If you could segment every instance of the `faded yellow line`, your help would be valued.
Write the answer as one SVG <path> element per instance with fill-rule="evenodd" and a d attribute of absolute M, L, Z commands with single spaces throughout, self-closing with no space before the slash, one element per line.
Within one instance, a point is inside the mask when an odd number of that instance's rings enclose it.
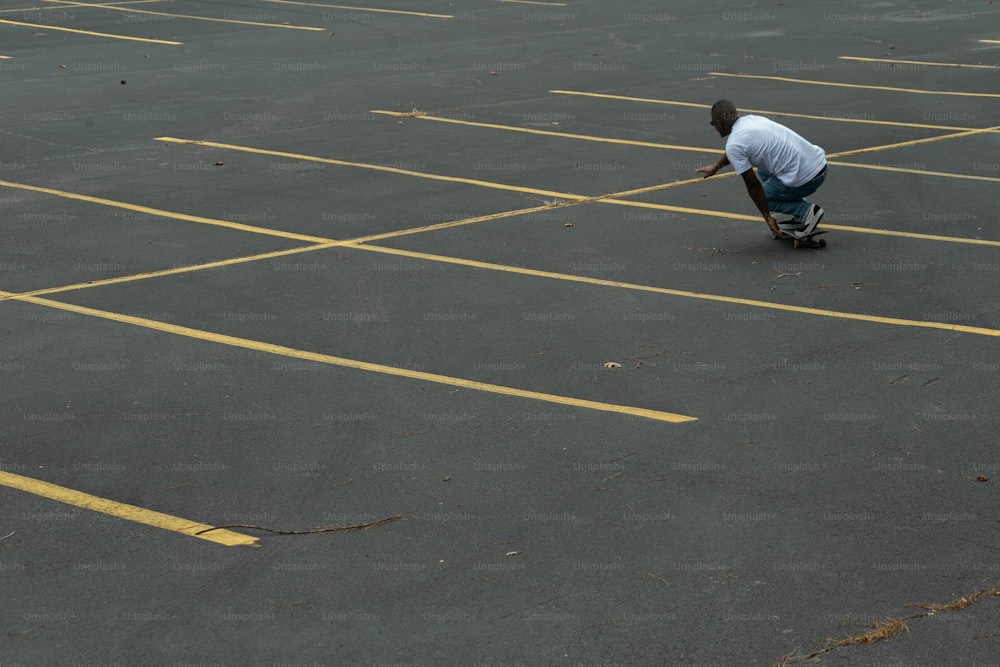
<path fill-rule="evenodd" d="M 478 391 L 557 404 L 585 409 L 615 413 L 673 423 L 696 421 L 695 417 L 662 411 L 607 403 L 532 391 L 425 372 L 412 370 L 313 352 L 160 322 L 152 320 L 35 297 L 19 295 L 7 292 L 0 292 L 0 296 L 6 296 L 15 300 L 141 327 L 167 333 L 239 348 L 381 374 L 418 380 Z"/>
<path fill-rule="evenodd" d="M 861 62 L 879 62 L 897 64 L 908 64 L 928 66 L 959 68 L 988 69 L 995 70 L 999 67 L 995 65 L 989 65 L 958 63 L 935 62 L 925 61 L 899 60 L 888 58 L 874 58 L 847 56 L 840 56 L 839 59 L 843 60 Z"/>
<path fill-rule="evenodd" d="M 351 245 L 357 243 L 374 241 L 446 229 L 488 221 L 551 210 L 559 207 L 543 205 L 539 206 L 501 212 L 419 227 L 381 233 L 337 242 L 338 245 Z"/>
<path fill-rule="evenodd" d="M 131 41 L 169 45 L 182 45 L 183 42 L 142 38 L 97 32 L 68 28 L 46 24 L 40 24 L 12 21 L 4 19 L 0 19 L 0 23 L 25 27 L 40 28 L 44 30 L 49 30 L 67 32 L 92 36 Z"/>
<path fill-rule="evenodd" d="M 201 531 L 213 529 L 213 526 L 188 520 L 139 507 L 103 498 L 39 480 L 0 470 L 0 485 L 84 509 L 110 515 L 122 519 L 183 534 L 226 546 L 256 546 L 258 538 L 245 535 L 225 529 L 215 529 L 208 533 L 197 534 Z"/>
<path fill-rule="evenodd" d="M 329 240 L 325 243 L 287 250 L 121 277 L 44 289 L 21 293 L 0 293 L 0 300 L 17 299 L 140 280 L 225 266 L 335 247 L 349 247 L 400 255 L 406 252 L 364 244 L 399 236 L 453 227 L 547 210 L 555 207 L 541 206 L 531 208 L 486 215 L 422 227 L 376 234 L 342 241 Z M 412 256 L 423 259 L 563 280 L 605 285 L 685 296 L 697 295 L 697 293 L 608 281 L 552 272 L 547 272 L 436 255 L 417 253 Z M 824 224 L 825 229 L 916 239 L 1000 247 L 1000 241 L 973 239 L 849 226 Z M 807 309 L 792 306 L 710 295 L 700 295 L 700 297 L 758 306 L 773 307 L 805 313 L 866 320 L 890 324 L 907 323 L 911 326 L 918 326 L 914 321 Z M 608 203 L 645 208 L 760 222 L 756 216 L 642 202 L 631 202 L 612 199 Z M 932 329 L 952 326 L 938 323 L 927 323 Z M 955 330 L 979 332 L 976 328 L 959 328 Z M 576 205 L 582 202 L 568 202 L 566 206 Z"/>
<path fill-rule="evenodd" d="M 166 276 L 189 273 L 203 270 L 271 259 L 317 250 L 329 248 L 346 244 L 338 241 L 331 242 L 290 249 L 221 260 L 195 265 L 184 266 L 100 280 L 96 280 L 49 288 L 44 288 L 16 294 L 0 292 L 0 301 L 7 300 L 21 296 L 39 296 L 77 290 L 118 284 Z"/>
<path fill-rule="evenodd" d="M 368 7 L 350 6 L 335 4 L 327 4 L 287 0 L 266 0 L 264 1 L 284 4 L 299 5 L 319 7 L 351 10 L 376 13 L 383 13 L 418 16 L 428 18 L 454 19 L 454 15 L 444 14 L 440 14 L 401 10 L 379 9 Z"/>
<path fill-rule="evenodd" d="M 39 296 L 130 282 L 193 272 L 282 257 L 317 250 L 368 242 L 445 229 L 487 221 L 528 214 L 553 209 L 549 205 L 502 212 L 419 227 L 381 233 L 344 240 L 330 240 L 313 245 L 210 262 L 105 279 L 29 291 L 9 296 L 0 295 L 0 301 L 18 296 Z"/>
<path fill-rule="evenodd" d="M 715 302 L 719 302 L 840 319 L 854 320 L 882 324 L 953 331 L 996 337 L 1000 336 L 1000 330 L 948 323 L 879 316 L 814 308 L 713 294 L 657 287 L 518 267 L 376 246 L 358 244 L 351 247 L 380 253 L 516 274 L 661 294 Z"/>
<path fill-rule="evenodd" d="M 936 235 L 892 230 L 835 225 L 823 222 L 822 228 L 833 231 L 840 231 L 923 240 L 958 243 L 969 245 L 979 245 L 995 247 L 1000 247 L 1000 241 Z M 604 203 L 668 211 L 729 219 L 737 219 L 763 223 L 759 215 L 754 216 L 729 212 L 676 206 L 661 204 L 613 199 L 605 199 L 600 202 Z"/>
<path fill-rule="evenodd" d="M 873 165 L 858 163 L 831 161 L 827 163 L 837 166 L 903 173 L 970 180 L 975 180 L 989 182 L 1000 182 L 1000 177 L 996 177 L 971 175 L 925 170 L 914 169 L 879 165 Z"/>
<path fill-rule="evenodd" d="M 419 113 L 373 110 L 369 113 L 401 117 L 414 118 L 533 134 L 547 135 L 578 140 L 626 144 L 663 149 L 686 150 L 703 153 L 723 153 L 724 150 L 623 140 L 587 135 L 580 135 L 460 120 Z M 959 128 L 961 132 L 922 139 L 832 153 L 827 155 L 828 159 L 849 155 L 887 150 L 943 140 L 983 134 L 1000 132 L 1000 126 L 987 128 Z M 702 181 L 700 177 L 690 179 L 640 188 L 615 194 L 616 197 L 630 196 Z M 910 173 L 922 173 L 926 175 L 937 175 L 974 180 L 995 180 L 990 178 L 943 172 L 922 172 L 914 171 Z M 936 129 L 948 129 L 941 126 L 924 126 Z"/>
<path fill-rule="evenodd" d="M 914 140 L 907 141 L 884 145 L 851 150 L 828 154 L 827 158 L 835 158 L 850 155 L 860 154 L 931 143 L 939 141 L 966 137 L 980 134 L 996 132 L 1000 130 L 1000 126 L 978 129 Z"/>
<path fill-rule="evenodd" d="M 208 17 L 194 15 L 178 14 L 113 6 L 104 4 L 96 4 L 77 2 L 70 0 L 44 0 L 45 2 L 56 3 L 60 5 L 77 7 L 98 8 L 137 14 L 142 14 L 203 21 L 266 27 L 313 31 L 324 31 L 323 27 L 300 26 L 285 24 L 266 23 L 242 20 Z"/>
<path fill-rule="evenodd" d="M 616 144 L 704 153 L 721 154 L 722 150 L 714 148 L 701 148 L 697 147 L 601 137 L 589 135 L 576 134 L 504 125 L 461 120 L 418 113 L 397 112 L 381 110 L 371 110 L 370 113 L 399 117 L 412 118 L 477 127 L 539 135 Z"/>
<path fill-rule="evenodd" d="M 1 55 L 0 54 L 0 59 L 12 59 L 12 57 L 11 56 Z"/>
<path fill-rule="evenodd" d="M 716 76 L 764 80 L 771 80 L 810 85 L 840 87 L 856 89 L 877 90 L 915 94 L 972 97 L 999 98 L 1000 94 L 957 91 L 939 91 L 893 87 L 831 82 L 762 75 L 739 74 L 719 72 L 707 72 L 712 76 Z"/>
<path fill-rule="evenodd" d="M 56 6 L 37 6 L 33 7 L 18 8 L 4 9 L 0 9 L 0 14 L 9 13 L 37 11 L 50 11 L 60 9 Z M 103 6 L 114 5 L 120 6 L 136 4 L 156 4 L 165 0 L 121 0 L 123 1 L 105 2 L 99 3 Z"/>
<path fill-rule="evenodd" d="M 835 122 L 854 123 L 942 130 L 960 131 L 978 129 L 968 127 L 901 122 L 897 121 L 882 121 L 866 118 L 853 118 L 839 117 L 835 115 L 815 115 L 746 108 L 740 108 L 744 112 L 771 116 L 797 118 Z M 599 98 L 622 101 L 627 101 L 674 106 L 679 106 L 703 109 L 710 109 L 711 105 L 705 104 L 684 102 L 647 98 L 568 90 L 550 90 L 549 93 Z"/>
<path fill-rule="evenodd" d="M 299 234 L 227 221 L 223 220 L 191 215 L 123 202 L 44 187 L 0 180 L 0 187 L 6 187 L 37 192 L 70 199 L 128 210 L 151 215 L 244 231 L 294 240 L 323 243 L 330 240 L 326 238 Z"/>
<path fill-rule="evenodd" d="M 499 0 L 497 1 L 506 3 L 527 4 L 532 5 L 555 6 L 567 6 L 567 3 L 553 2 L 544 2 L 533 0 Z"/>
<path fill-rule="evenodd" d="M 620 197 L 657 191 L 680 185 L 705 180 L 700 178 L 665 184 L 659 184 L 617 193 L 594 196 L 590 196 L 520 187 L 498 183 L 431 174 L 415 171 L 317 157 L 220 143 L 158 136 L 155 140 L 186 144 L 200 145 L 297 159 L 379 170 L 427 179 L 455 182 L 495 189 L 541 194 L 563 200 L 569 204 L 596 203 L 626 206 L 733 219 L 742 219 L 762 222 L 759 217 L 713 210 L 640 202 L 622 199 Z M 849 227 L 845 231 L 930 240 L 946 240 L 952 242 L 979 245 L 1000 245 L 1000 242 L 954 237 L 945 237 L 887 230 L 867 230 L 863 228 Z M 939 138 L 950 138 L 980 133 L 988 130 L 975 130 Z M 824 228 L 834 230 L 837 226 L 824 224 Z M 843 154 L 834 152 L 831 157 Z"/>
<path fill-rule="evenodd" d="M 983 43 L 996 44 L 1000 44 L 1000 40 L 982 39 L 976 41 Z"/>
<path fill-rule="evenodd" d="M 249 153 L 259 154 L 320 163 L 359 168 L 442 181 L 472 185 L 510 191 L 565 199 L 586 200 L 585 196 L 553 191 L 457 177 L 438 175 L 386 166 L 356 162 L 278 151 L 215 142 L 164 137 L 155 137 L 155 141 L 204 146 Z"/>

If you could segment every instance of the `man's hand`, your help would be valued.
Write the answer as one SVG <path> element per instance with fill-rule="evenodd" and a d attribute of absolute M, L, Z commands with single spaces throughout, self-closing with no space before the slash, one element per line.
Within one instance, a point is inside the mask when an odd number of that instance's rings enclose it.
<path fill-rule="evenodd" d="M 783 234 L 778 226 L 777 222 L 773 216 L 768 216 L 765 220 L 772 233 L 774 239 L 778 239 L 783 237 Z"/>
<path fill-rule="evenodd" d="M 701 173 L 704 175 L 703 178 L 707 178 L 714 175 L 718 172 L 719 167 L 714 164 L 695 169 L 696 173 Z"/>

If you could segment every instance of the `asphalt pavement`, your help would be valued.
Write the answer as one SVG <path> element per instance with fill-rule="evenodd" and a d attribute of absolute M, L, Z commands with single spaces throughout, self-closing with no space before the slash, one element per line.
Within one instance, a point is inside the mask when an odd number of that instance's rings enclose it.
<path fill-rule="evenodd" d="M 0 665 L 220 665 L 733 666 L 799 664 L 987 667 L 1000 656 L 999 451 L 997 444 L 1000 136 L 1000 9 L 990 2 L 775 3 L 432 0 L 341 5 L 322 1 L 3 2 L 0 14 L 0 383 L 0 574 Z M 825 208 L 826 249 L 806 250 L 772 238 L 732 169 L 702 180 L 694 170 L 717 160 L 725 145 L 707 121 L 718 98 L 786 124 L 828 152 L 829 177 L 812 199 Z"/>

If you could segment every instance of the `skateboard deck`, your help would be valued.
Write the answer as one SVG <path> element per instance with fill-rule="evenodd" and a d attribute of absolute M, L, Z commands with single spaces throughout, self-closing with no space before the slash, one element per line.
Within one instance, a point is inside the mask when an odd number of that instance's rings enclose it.
<path fill-rule="evenodd" d="M 809 235 L 797 235 L 789 230 L 782 230 L 782 239 L 793 239 L 793 248 L 822 248 L 826 247 L 826 239 L 819 238 L 818 240 L 814 237 L 827 233 L 828 230 L 822 230 L 815 228 Z"/>

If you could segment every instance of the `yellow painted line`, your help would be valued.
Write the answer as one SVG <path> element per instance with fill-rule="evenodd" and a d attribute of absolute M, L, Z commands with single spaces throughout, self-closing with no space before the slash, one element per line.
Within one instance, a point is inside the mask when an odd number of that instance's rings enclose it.
<path fill-rule="evenodd" d="M 897 64 L 908 64 L 928 66 L 960 68 L 987 69 L 996 70 L 1000 67 L 993 65 L 971 64 L 922 61 L 899 60 L 888 58 L 874 58 L 847 56 L 840 56 L 839 59 L 843 60 L 859 62 L 879 62 Z"/>
<path fill-rule="evenodd" d="M 982 39 L 981 39 L 977 42 L 983 43 L 996 44 L 1000 44 L 1000 40 Z"/>
<path fill-rule="evenodd" d="M 94 4 L 78 2 L 67 0 L 44 0 L 45 2 L 56 3 L 63 6 L 67 6 L 105 9 L 137 14 L 143 14 L 212 22 L 291 29 L 296 30 L 319 31 L 326 30 L 322 27 L 299 26 L 293 25 L 269 23 L 191 15 L 160 12 L 148 10 L 141 10 L 128 7 L 119 7 L 103 4 Z"/>
<path fill-rule="evenodd" d="M 828 116 L 792 113 L 781 111 L 741 108 L 742 112 L 782 117 L 800 118 L 825 121 L 890 126 L 959 131 L 978 129 L 961 126 L 954 126 L 913 123 L 894 121 L 882 121 L 864 118 L 843 118 L 835 116 Z M 615 95 L 580 91 L 560 90 L 550 90 L 548 93 L 599 98 L 622 101 L 626 101 L 704 109 L 710 109 L 712 105 L 658 99 Z"/>
<path fill-rule="evenodd" d="M 457 183 L 510 191 L 565 199 L 586 200 L 585 196 L 546 190 L 464 178 L 432 174 L 381 165 L 353 162 L 294 153 L 284 152 L 216 142 L 163 137 L 155 137 L 155 141 L 204 146 L 250 153 L 314 162 L 367 169 L 402 175 L 414 176 L 434 180 Z"/>
<path fill-rule="evenodd" d="M 378 252 L 392 253 L 397 251 L 363 244 L 404 235 L 425 232 L 548 210 L 557 207 L 540 206 L 503 212 L 415 228 L 382 233 L 341 241 L 331 239 L 319 244 L 286 250 L 146 273 L 43 289 L 22 293 L 0 293 L 0 300 L 16 299 L 134 281 L 238 264 L 335 247 L 352 247 Z M 531 270 L 428 254 L 415 254 L 417 258 L 566 280 L 640 289 L 685 296 L 693 293 L 614 282 L 556 273 Z M 848 226 L 823 224 L 825 229 L 936 241 L 1000 247 L 1000 241 L 987 240 Z M 600 200 L 612 204 L 725 218 L 760 222 L 757 216 L 643 202 L 634 202 L 617 199 Z M 898 324 L 896 318 L 882 318 L 849 314 L 844 317 Z M 769 303 L 736 300 L 747 305 L 758 305 Z M 800 312 L 835 313 L 836 311 L 799 310 Z M 583 202 L 577 201 L 564 204 L 569 207 Z M 948 326 L 931 323 L 932 328 Z"/>
<path fill-rule="evenodd" d="M 1 55 L 0 54 L 0 59 L 12 59 L 12 57 L 11 56 Z"/>
<path fill-rule="evenodd" d="M 477 127 L 531 134 L 607 143 L 704 153 L 722 154 L 723 150 L 712 148 L 702 148 L 690 146 L 628 140 L 552 131 L 496 124 L 468 121 L 425 114 L 419 114 L 378 110 L 371 110 L 370 113 L 398 117 L 412 118 Z"/>
<path fill-rule="evenodd" d="M 1000 98 L 1000 94 L 992 93 L 981 93 L 958 91 L 939 91 L 882 86 L 867 85 L 833 82 L 799 79 L 783 77 L 760 75 L 739 74 L 719 72 L 708 72 L 709 75 L 727 77 L 778 81 L 810 85 L 840 87 L 856 89 L 877 90 L 915 94 L 972 97 Z"/>
<path fill-rule="evenodd" d="M 60 7 L 51 6 L 41 6 L 18 8 L 4 9 L 0 9 L 0 14 L 22 12 L 45 11 L 57 10 Z M 114 5 L 122 6 L 136 4 L 156 4 L 165 0 L 121 0 L 123 1 L 105 2 L 99 3 L 103 6 Z"/>
<path fill-rule="evenodd" d="M 295 248 L 215 261 L 105 279 L 35 290 L 7 296 L 0 295 L 0 301 L 10 299 L 16 296 L 39 296 L 168 276 L 277 258 L 302 253 L 365 242 L 369 242 L 467 225 L 485 221 L 528 214 L 552 209 L 547 205 L 530 208 L 508 211 L 430 225 L 426 226 L 376 234 L 344 240 L 336 240 L 330 239 L 322 243 Z"/>
<path fill-rule="evenodd" d="M 103 513 L 125 520 L 179 533 L 227 546 L 256 546 L 258 538 L 241 534 L 225 529 L 219 529 L 203 534 L 197 534 L 201 531 L 213 529 L 210 525 L 199 523 L 143 508 L 114 501 L 35 479 L 0 470 L 0 485 L 18 490 L 87 510 Z"/>
<path fill-rule="evenodd" d="M 898 148 L 925 144 L 940 141 L 966 137 L 980 134 L 996 132 L 1000 130 L 1000 126 L 978 129 L 914 140 L 907 141 L 884 145 L 851 150 L 828 154 L 827 158 L 834 158 Z"/>
<path fill-rule="evenodd" d="M 183 42 L 164 40 L 151 39 L 98 32 L 82 30 L 44 24 L 39 24 L 29 23 L 0 19 L 0 23 L 25 27 L 39 28 L 48 31 L 60 31 L 99 37 L 132 41 L 170 45 L 182 45 Z"/>
<path fill-rule="evenodd" d="M 399 117 L 416 118 L 441 122 L 533 134 L 545 135 L 578 140 L 631 145 L 669 150 L 679 150 L 696 152 L 722 154 L 724 150 L 698 147 L 614 139 L 589 135 L 583 135 L 460 120 L 423 114 L 414 115 L 413 113 L 378 110 L 371 110 L 370 113 Z M 1000 126 L 987 128 L 963 128 L 958 133 L 896 143 L 828 154 L 827 158 L 833 158 L 856 154 L 886 150 L 955 138 L 959 138 L 979 134 L 1000 132 Z M 619 197 L 648 192 L 703 180 L 699 177 L 673 183 L 653 186 L 615 195 Z M 967 178 L 964 174 L 948 174 L 956 178 Z M 970 180 L 978 178 L 970 176 Z M 930 174 L 935 172 L 924 172 Z"/>
<path fill-rule="evenodd" d="M 544 195 L 564 200 L 570 204 L 595 203 L 634 207 L 733 219 L 752 220 L 762 222 L 759 217 L 720 211 L 625 200 L 621 197 L 661 190 L 683 184 L 706 180 L 700 178 L 639 188 L 633 190 L 596 196 L 590 196 L 520 187 L 498 183 L 431 174 L 415 171 L 362 163 L 356 163 L 312 156 L 274 151 L 221 143 L 158 136 L 155 140 L 212 147 L 312 161 L 379 170 L 427 179 L 457 182 L 482 187 Z M 980 245 L 1000 245 L 1000 242 L 989 241 L 959 237 L 941 237 L 888 230 L 873 230 L 851 227 L 845 231 L 931 240 L 947 240 L 951 242 Z M 967 136 L 988 130 L 974 130 L 934 139 Z M 837 230 L 836 226 L 823 224 L 825 228 Z M 842 155 L 838 153 L 830 156 Z"/>
<path fill-rule="evenodd" d="M 287 0 L 266 0 L 264 1 L 285 4 L 309 6 L 328 8 L 351 10 L 364 12 L 396 14 L 418 16 L 428 18 L 434 18 L 451 19 L 456 18 L 452 15 L 444 14 L 426 13 L 422 12 L 384 9 L 379 9 L 368 7 L 349 6 L 336 4 L 327 4 Z"/>
<path fill-rule="evenodd" d="M 822 228 L 832 230 L 862 233 L 874 235 L 888 236 L 942 242 L 947 242 L 994 247 L 1000 247 L 1000 241 L 948 236 L 880 229 L 828 224 L 823 223 Z"/>
<path fill-rule="evenodd" d="M 334 247 L 347 244 L 337 241 L 290 249 L 221 260 L 195 265 L 183 266 L 100 280 L 96 280 L 50 288 L 43 288 L 18 294 L 6 293 L 0 293 L 0 301 L 7 300 L 21 296 L 38 296 L 90 288 L 124 283 L 172 275 L 183 274 L 209 269 L 224 267 L 239 264 L 277 258 L 306 252 Z"/>
<path fill-rule="evenodd" d="M 39 296 L 95 287 L 105 286 L 229 266 L 242 263 L 246 263 L 278 258 L 301 253 L 364 242 L 369 242 L 445 229 L 487 221 L 529 214 L 553 209 L 553 206 L 542 206 L 507 211 L 418 227 L 381 233 L 344 240 L 326 239 L 322 237 L 303 237 L 304 240 L 313 240 L 317 242 L 313 245 L 191 265 L 182 266 L 130 275 L 23 292 L 19 296 Z M 243 231 L 254 233 L 266 233 L 270 231 L 266 229 L 256 232 L 257 228 L 244 226 Z M 0 301 L 10 299 L 17 295 L 0 295 Z M 215 224 L 211 219 L 204 219 L 206 224 Z"/>
<path fill-rule="evenodd" d="M 357 243 L 368 242 L 446 229 L 515 216 L 526 215 L 537 212 L 548 211 L 559 207 L 543 205 L 528 208 L 506 211 L 425 226 L 381 233 L 337 242 L 337 245 L 352 245 Z"/>
<path fill-rule="evenodd" d="M 883 171 L 940 177 L 982 181 L 989 182 L 1000 182 L 1000 177 L 981 176 L 975 175 L 958 174 L 954 173 L 896 167 L 881 165 L 871 165 L 867 164 L 835 161 L 830 161 L 828 164 L 853 168 L 858 168 Z"/>
<path fill-rule="evenodd" d="M 0 296 L 6 296 L 16 300 L 98 318 L 119 322 L 167 333 L 239 348 L 381 374 L 407 378 L 478 391 L 563 405 L 573 407 L 615 413 L 673 423 L 696 421 L 695 417 L 651 409 L 613 404 L 545 393 L 486 383 L 465 379 L 350 359 L 175 325 L 137 317 L 70 304 L 37 297 L 25 296 L 1 291 Z"/>
<path fill-rule="evenodd" d="M 533 0 L 499 0 L 497 1 L 506 3 L 527 4 L 532 5 L 553 6 L 568 6 L 567 3 L 551 2 L 544 2 Z"/>
<path fill-rule="evenodd" d="M 199 216 L 191 215 L 123 202 L 44 187 L 0 180 L 0 187 L 7 187 L 29 191 L 38 192 L 55 196 L 133 211 L 145 214 L 222 227 L 240 231 L 244 231 L 294 240 L 322 243 L 330 240 L 326 238 L 299 234 Z"/>
<path fill-rule="evenodd" d="M 934 241 L 949 242 L 971 245 L 979 245 L 995 247 L 1000 247 L 1000 241 L 959 237 L 935 235 L 912 232 L 838 225 L 823 223 L 821 228 L 831 230 Z M 603 199 L 600 203 L 612 204 L 706 216 L 744 220 L 756 222 L 763 222 L 759 215 L 749 215 L 712 210 L 615 199 Z"/>
<path fill-rule="evenodd" d="M 735 304 L 810 315 L 901 326 L 935 329 L 1000 337 L 1000 330 L 948 323 L 897 318 L 829 310 L 713 294 L 657 287 L 518 267 L 376 246 L 358 244 L 351 247 L 380 253 L 517 274 L 654 293 L 709 301 Z"/>
<path fill-rule="evenodd" d="M 370 113 L 400 117 L 417 118 L 442 122 L 481 127 L 533 134 L 547 135 L 578 140 L 624 144 L 670 150 L 684 150 L 696 152 L 722 154 L 724 150 L 614 139 L 587 135 L 580 135 L 493 124 L 466 121 L 423 114 L 415 115 L 411 113 L 376 110 L 371 110 Z M 827 158 L 835 158 L 849 155 L 886 150 L 978 134 L 1000 132 L 1000 126 L 987 128 L 963 128 L 957 133 L 922 139 L 827 154 Z M 661 184 L 615 194 L 618 197 L 629 196 L 697 182 L 705 180 L 699 177 L 666 184 Z M 913 172 L 928 175 L 942 175 L 954 178 L 966 178 L 972 180 L 996 180 L 989 177 L 981 177 L 942 172 Z M 937 129 L 945 129 L 939 126 L 925 126 Z"/>
<path fill-rule="evenodd" d="M 634 141 L 540 130 L 495 124 L 474 122 L 422 114 L 415 115 L 411 112 L 396 112 L 371 109 L 370 113 L 400 117 L 415 118 L 471 126 L 534 134 L 546 135 L 579 140 L 632 145 L 671 150 L 683 150 L 704 153 L 723 153 L 723 150 L 697 147 Z M 879 151 L 980 134 L 1000 132 L 1000 126 L 985 128 L 958 128 L 960 132 L 946 135 L 827 154 L 827 158 L 834 158 L 863 153 Z M 628 196 L 701 181 L 701 177 L 665 184 L 656 185 L 616 194 L 617 197 Z M 966 178 L 972 180 L 995 180 L 988 177 L 967 176 L 960 173 L 929 172 L 919 172 L 928 175 L 944 175 L 954 178 Z M 941 126 L 922 126 L 937 129 L 948 129 Z"/>

